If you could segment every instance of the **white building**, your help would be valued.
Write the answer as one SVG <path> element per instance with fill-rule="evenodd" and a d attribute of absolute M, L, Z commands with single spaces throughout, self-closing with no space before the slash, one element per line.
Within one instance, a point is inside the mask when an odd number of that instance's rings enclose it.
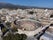
<path fill-rule="evenodd" d="M 42 36 L 41 36 L 40 40 L 53 40 L 53 36 L 49 34 L 46 33 Z"/>

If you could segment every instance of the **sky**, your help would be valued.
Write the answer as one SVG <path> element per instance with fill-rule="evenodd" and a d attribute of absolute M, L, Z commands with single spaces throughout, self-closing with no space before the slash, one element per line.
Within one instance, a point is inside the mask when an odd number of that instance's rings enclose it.
<path fill-rule="evenodd" d="M 0 0 L 0 2 L 9 3 L 13 4 L 18 5 L 30 6 L 42 7 L 44 7 L 53 8 L 53 0 Z"/>

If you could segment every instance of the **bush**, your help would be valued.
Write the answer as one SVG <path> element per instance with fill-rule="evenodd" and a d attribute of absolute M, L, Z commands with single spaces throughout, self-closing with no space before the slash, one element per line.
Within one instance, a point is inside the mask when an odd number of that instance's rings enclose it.
<path fill-rule="evenodd" d="M 7 36 L 3 37 L 3 40 L 24 40 L 28 37 L 24 34 L 18 34 L 18 33 L 14 35 L 14 34 L 9 33 Z"/>
<path fill-rule="evenodd" d="M 27 37 L 25 34 L 21 34 L 21 40 L 25 40 Z"/>
<path fill-rule="evenodd" d="M 5 32 L 6 32 L 6 30 L 8 29 L 4 28 L 0 31 Z"/>
<path fill-rule="evenodd" d="M 17 27 L 13 27 L 12 30 L 12 32 L 18 32 Z"/>
<path fill-rule="evenodd" d="M 7 36 L 3 37 L 3 40 L 11 40 L 12 38 L 11 37 L 13 36 L 10 32 Z"/>
<path fill-rule="evenodd" d="M 11 27 L 11 23 L 9 22 L 8 22 L 5 24 L 9 27 Z"/>

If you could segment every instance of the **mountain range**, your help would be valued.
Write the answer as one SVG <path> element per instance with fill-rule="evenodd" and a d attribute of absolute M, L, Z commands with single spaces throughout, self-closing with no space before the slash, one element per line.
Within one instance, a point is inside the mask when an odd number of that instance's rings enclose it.
<path fill-rule="evenodd" d="M 24 9 L 36 8 L 43 9 L 53 9 L 53 8 L 52 8 L 40 7 L 32 6 L 28 6 L 16 5 L 9 3 L 0 3 L 0 9 L 3 8 L 15 9 L 19 8 Z"/>

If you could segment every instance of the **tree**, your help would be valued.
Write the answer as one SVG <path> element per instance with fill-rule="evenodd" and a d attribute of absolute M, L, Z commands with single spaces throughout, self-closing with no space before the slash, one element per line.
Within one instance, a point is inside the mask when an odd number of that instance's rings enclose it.
<path fill-rule="evenodd" d="M 9 27 L 11 27 L 11 23 L 10 22 L 6 22 L 6 25 Z"/>
<path fill-rule="evenodd" d="M 27 37 L 25 34 L 21 34 L 21 40 L 25 40 Z"/>
<path fill-rule="evenodd" d="M 19 33 L 15 34 L 8 33 L 8 35 L 4 37 L 3 36 L 3 40 L 26 40 L 27 36 L 24 34 L 17 34 Z"/>

